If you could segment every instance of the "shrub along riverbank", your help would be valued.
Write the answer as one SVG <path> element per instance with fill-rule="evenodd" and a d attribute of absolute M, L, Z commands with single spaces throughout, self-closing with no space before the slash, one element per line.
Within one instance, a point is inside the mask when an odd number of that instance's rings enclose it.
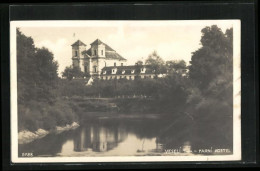
<path fill-rule="evenodd" d="M 52 104 L 42 102 L 28 101 L 29 105 L 25 105 L 21 104 L 18 107 L 18 114 L 19 112 L 18 118 L 19 122 L 18 125 L 19 131 L 26 130 L 32 131 L 36 131 L 40 128 L 46 130 L 51 130 L 56 128 L 56 126 L 66 126 L 67 124 L 71 124 L 74 122 L 78 122 L 78 116 L 76 113 L 77 111 L 74 106 L 71 105 L 74 105 L 68 102 L 70 101 L 63 99 L 58 99 Z"/>

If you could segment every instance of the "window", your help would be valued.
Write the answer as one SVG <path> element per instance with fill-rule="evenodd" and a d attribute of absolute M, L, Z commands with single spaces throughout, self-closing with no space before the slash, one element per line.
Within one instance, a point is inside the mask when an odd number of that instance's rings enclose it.
<path fill-rule="evenodd" d="M 112 69 L 112 74 L 116 74 L 117 70 L 118 69 Z"/>
<path fill-rule="evenodd" d="M 123 63 L 121 63 L 121 66 L 123 66 Z"/>
<path fill-rule="evenodd" d="M 101 50 L 101 54 L 103 57 L 103 50 Z"/>
<path fill-rule="evenodd" d="M 84 66 L 84 72 L 87 73 L 88 71 L 88 70 L 87 66 Z"/>
<path fill-rule="evenodd" d="M 94 50 L 94 55 L 95 57 L 97 53 L 96 52 L 98 51 Z"/>
<path fill-rule="evenodd" d="M 96 71 L 97 73 L 97 66 L 95 66 L 93 68 L 95 73 Z"/>
<path fill-rule="evenodd" d="M 115 61 L 114 66 L 116 66 L 116 62 Z"/>
<path fill-rule="evenodd" d="M 76 50 L 75 52 L 75 56 L 78 56 L 78 54 Z"/>

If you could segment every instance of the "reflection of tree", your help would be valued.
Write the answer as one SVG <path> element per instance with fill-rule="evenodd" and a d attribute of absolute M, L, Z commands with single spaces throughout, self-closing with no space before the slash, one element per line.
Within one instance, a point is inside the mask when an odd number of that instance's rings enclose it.
<path fill-rule="evenodd" d="M 160 132 L 157 137 L 157 143 L 162 145 L 164 149 L 180 149 L 182 146 L 184 142 L 192 141 L 193 137 L 193 130 L 192 130 L 194 122 L 190 119 L 187 119 L 188 116 L 184 115 L 180 115 L 173 120 L 168 121 L 160 131 Z"/>
<path fill-rule="evenodd" d="M 112 126 L 106 125 L 95 124 L 93 125 L 89 125 L 85 127 L 83 127 L 81 131 L 75 136 L 74 141 L 74 151 L 84 151 L 90 149 L 94 151 L 98 151 L 98 152 L 111 150 L 117 146 L 119 142 L 121 142 L 125 139 L 127 135 L 124 129 L 121 128 L 116 125 Z"/>
<path fill-rule="evenodd" d="M 77 131 L 68 131 L 70 132 L 66 132 L 59 134 L 51 134 L 41 139 L 36 140 L 28 144 L 20 145 L 19 146 L 19 155 L 20 157 L 22 153 L 33 153 L 34 158 L 35 156 L 46 155 L 55 156 L 56 154 L 61 152 L 62 146 L 68 139 L 72 137 L 72 135 Z"/>
<path fill-rule="evenodd" d="M 140 119 L 138 120 L 130 120 L 124 123 L 128 129 L 127 131 L 130 132 L 134 133 L 137 137 L 137 138 L 141 139 L 148 138 L 153 138 L 157 136 L 161 126 L 162 126 L 160 122 L 157 121 L 159 120 L 152 120 Z"/>

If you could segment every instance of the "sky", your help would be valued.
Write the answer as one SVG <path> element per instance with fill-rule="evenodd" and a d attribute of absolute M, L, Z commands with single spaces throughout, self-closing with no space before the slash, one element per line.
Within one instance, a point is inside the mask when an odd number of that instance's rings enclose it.
<path fill-rule="evenodd" d="M 122 56 L 127 59 L 127 65 L 133 65 L 138 60 L 145 60 L 153 51 L 157 51 L 158 55 L 166 61 L 169 60 L 179 60 L 184 59 L 188 65 L 191 59 L 192 53 L 200 48 L 201 31 L 205 26 L 217 25 L 223 32 L 227 29 L 232 27 L 232 23 L 228 20 L 212 20 L 190 21 L 171 21 L 167 20 L 151 21 L 103 21 L 97 21 L 54 21 L 50 22 L 46 21 L 32 21 L 24 22 L 18 26 L 23 34 L 33 38 L 35 46 L 39 48 L 44 47 L 48 48 L 54 55 L 54 59 L 59 62 L 59 75 L 68 66 L 72 65 L 72 51 L 71 44 L 72 44 L 79 39 L 87 45 L 87 49 L 90 48 L 90 43 L 98 39 L 110 46 Z"/>

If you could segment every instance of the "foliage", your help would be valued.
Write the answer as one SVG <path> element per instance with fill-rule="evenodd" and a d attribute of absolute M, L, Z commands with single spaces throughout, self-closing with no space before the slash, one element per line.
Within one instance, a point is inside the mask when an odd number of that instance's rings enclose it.
<path fill-rule="evenodd" d="M 136 62 L 136 65 L 141 66 L 143 65 L 143 61 L 139 60 Z"/>
<path fill-rule="evenodd" d="M 58 67 L 58 63 L 54 59 L 53 55 L 48 49 L 44 48 L 36 48 L 33 40 L 31 37 L 27 37 L 17 29 L 17 79 L 18 101 L 18 126 L 19 130 L 27 129 L 33 131 L 37 130 L 39 128 L 48 129 L 46 130 L 52 129 L 56 126 L 60 126 L 65 125 L 77 120 L 77 116 L 66 101 L 62 101 L 57 98 L 58 94 L 59 80 L 57 72 Z"/>
<path fill-rule="evenodd" d="M 67 100 L 63 99 L 58 99 L 52 104 L 51 105 L 45 102 L 30 101 L 30 106 L 26 105 L 20 104 L 18 108 L 18 127 L 19 131 L 24 130 L 35 131 L 40 128 L 42 129 L 49 130 L 53 129 L 57 126 L 66 126 L 66 124 L 70 124 L 74 121 L 78 121 L 78 117 L 75 113 L 70 105 L 71 105 Z"/>
<path fill-rule="evenodd" d="M 79 78 L 88 77 L 90 76 L 81 71 L 79 67 L 75 67 L 69 66 L 71 67 L 66 67 L 63 73 L 62 72 L 62 76 L 70 80 L 72 80 L 74 78 Z"/>
<path fill-rule="evenodd" d="M 231 32 L 232 32 L 232 29 L 226 31 L 226 34 L 223 33 L 220 28 L 215 25 L 202 29 L 202 36 L 201 41 L 202 47 L 198 50 L 193 53 L 191 61 L 191 64 L 189 68 L 189 75 L 192 80 L 202 89 L 206 88 L 217 76 L 230 73 L 232 74 L 232 59 L 233 55 L 232 53 L 233 49 L 232 40 L 233 40 Z"/>
<path fill-rule="evenodd" d="M 27 37 L 23 34 L 17 29 L 17 75 L 18 97 L 18 101 L 21 105 L 21 103 L 25 103 L 29 100 L 45 101 L 52 102 L 55 98 L 55 92 L 52 90 L 55 89 L 57 85 L 58 75 L 57 73 L 58 65 L 56 61 L 54 61 L 53 55 L 48 49 L 44 48 L 38 49 L 40 48 L 35 48 L 32 38 Z"/>
<path fill-rule="evenodd" d="M 145 62 L 146 65 L 150 65 L 153 70 L 154 70 L 156 75 L 161 74 L 166 72 L 166 69 L 164 60 L 158 55 L 156 51 L 153 52 L 153 53 L 149 55 Z"/>
<path fill-rule="evenodd" d="M 189 89 L 189 95 L 186 102 L 189 104 L 188 112 L 193 114 L 194 117 L 199 124 L 197 131 L 202 137 L 210 139 L 219 139 L 225 142 L 232 146 L 232 136 L 233 96 L 233 67 L 232 63 L 233 59 L 233 32 L 232 28 L 227 30 L 224 34 L 218 26 L 213 25 L 213 26 L 202 29 L 201 48 L 193 53 L 189 68 L 189 77 L 191 81 L 191 85 Z M 212 132 L 205 131 L 210 129 Z"/>
<path fill-rule="evenodd" d="M 182 73 L 186 73 L 187 69 L 186 62 L 183 60 L 169 60 L 171 61 L 166 61 L 166 65 L 168 72 L 175 72 Z"/>

